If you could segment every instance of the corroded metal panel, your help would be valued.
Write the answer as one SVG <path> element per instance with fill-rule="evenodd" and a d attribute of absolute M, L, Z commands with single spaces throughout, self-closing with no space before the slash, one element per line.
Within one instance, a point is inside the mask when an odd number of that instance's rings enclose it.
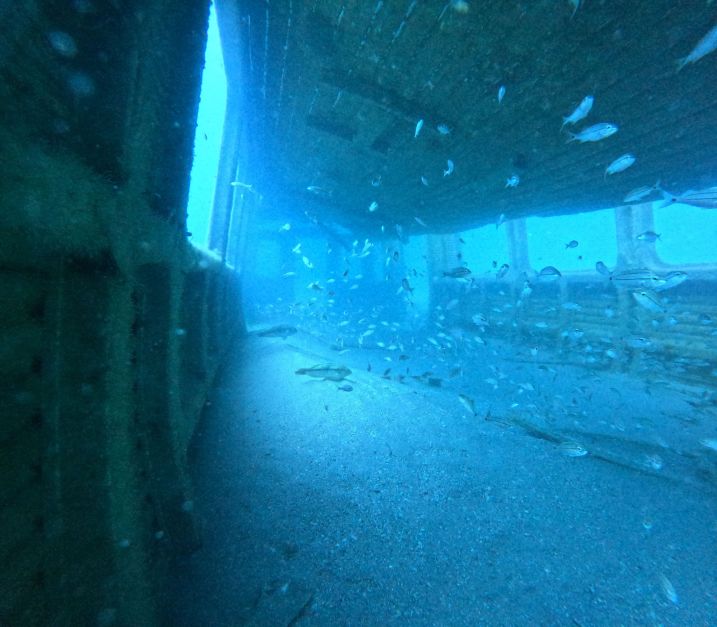
<path fill-rule="evenodd" d="M 678 63 L 717 22 L 717 8 L 709 3 L 678 4 L 668 0 L 582 3 L 573 16 L 573 3 L 564 1 L 470 3 L 468 12 L 454 10 L 462 3 L 317 1 L 310 3 L 283 0 L 267 7 L 248 2 L 241 10 L 251 25 L 251 65 L 247 87 L 252 133 L 262 141 L 257 177 L 268 199 L 277 204 L 293 203 L 328 219 L 367 229 L 399 223 L 421 232 L 413 216 L 431 216 L 431 226 L 441 231 L 492 222 L 501 211 L 510 217 L 591 210 L 620 204 L 631 189 L 660 181 L 666 189 L 682 191 L 714 184 L 717 92 L 708 87 L 717 75 L 717 54 L 708 55 L 678 71 Z M 600 142 L 567 142 L 570 132 L 600 122 L 617 124 L 618 132 Z M 562 118 L 569 115 L 586 95 L 594 95 L 594 106 L 585 121 L 561 130 Z M 606 166 L 625 153 L 635 154 L 636 164 L 624 171 L 606 176 Z M 311 185 L 331 192 L 319 195 L 306 190 Z M 448 159 L 455 163 L 454 173 L 444 176 Z M 513 174 L 521 179 L 516 187 L 505 186 Z M 373 214 L 366 210 L 374 199 L 381 208 Z M 501 101 L 497 98 L 501 86 L 506 87 Z M 417 121 L 425 122 L 416 137 Z M 380 187 L 370 184 L 380 175 Z"/>

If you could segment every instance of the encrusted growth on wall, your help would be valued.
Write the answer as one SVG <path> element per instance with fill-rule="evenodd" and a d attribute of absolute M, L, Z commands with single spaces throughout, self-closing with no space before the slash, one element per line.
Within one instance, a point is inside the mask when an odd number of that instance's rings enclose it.
<path fill-rule="evenodd" d="M 51 2 L 18 4 L 3 11 L 4 28 L 0 51 L 0 369 L 2 373 L 0 435 L 3 451 L 0 473 L 0 556 L 5 564 L 0 577 L 0 624 L 152 624 L 159 621 L 157 595 L 170 557 L 192 549 L 200 542 L 193 518 L 191 488 L 186 477 L 186 450 L 209 386 L 226 349 L 241 328 L 237 276 L 210 257 L 193 250 L 184 236 L 184 214 L 208 7 L 204 0 L 178 4 L 172 2 L 109 4 Z M 209 340 L 221 328 L 222 342 Z"/>

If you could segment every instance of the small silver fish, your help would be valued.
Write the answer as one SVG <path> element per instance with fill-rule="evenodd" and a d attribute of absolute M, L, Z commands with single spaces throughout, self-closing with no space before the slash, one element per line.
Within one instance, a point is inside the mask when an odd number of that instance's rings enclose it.
<path fill-rule="evenodd" d="M 446 271 L 444 271 L 443 274 L 444 277 L 453 278 L 463 278 L 471 274 L 471 270 L 469 268 L 462 266 Z"/>
<path fill-rule="evenodd" d="M 538 274 L 538 279 L 543 282 L 550 282 L 554 281 L 558 279 L 562 276 L 559 270 L 552 266 L 547 266 L 542 268 Z"/>
<path fill-rule="evenodd" d="M 421 219 L 418 217 L 414 216 L 414 220 L 421 226 L 425 228 L 427 228 L 427 224 Z"/>
<path fill-rule="evenodd" d="M 610 276 L 610 272 L 606 265 L 602 261 L 598 261 L 595 265 L 596 271 L 601 274 L 606 276 Z"/>
<path fill-rule="evenodd" d="M 637 291 L 631 293 L 637 303 L 646 309 L 654 313 L 665 313 L 665 309 L 660 302 L 657 296 L 654 292 L 647 290 Z"/>
<path fill-rule="evenodd" d="M 505 86 L 501 85 L 498 90 L 498 96 L 497 94 L 498 103 L 500 104 L 505 96 L 506 90 Z"/>
<path fill-rule="evenodd" d="M 706 209 L 717 209 L 717 187 L 712 187 L 697 191 L 691 190 L 681 194 L 671 194 L 662 189 L 660 190 L 665 200 L 659 207 L 664 207 L 676 203 L 685 204 Z"/>
<path fill-rule="evenodd" d="M 685 57 L 677 61 L 677 70 L 678 72 L 689 63 L 694 63 L 703 57 L 717 49 L 717 23 L 696 45 L 690 53 Z"/>
<path fill-rule="evenodd" d="M 415 129 L 414 138 L 417 138 L 424 124 L 424 120 L 420 119 L 417 123 Z"/>
<path fill-rule="evenodd" d="M 232 181 L 231 183 L 230 181 L 230 186 L 235 187 L 241 187 L 247 189 L 252 192 L 253 188 L 252 184 L 248 184 L 240 181 Z"/>
<path fill-rule="evenodd" d="M 498 217 L 497 221 L 496 222 L 496 228 L 499 228 L 506 220 L 506 215 L 502 212 Z"/>
<path fill-rule="evenodd" d="M 576 248 L 579 244 L 580 243 L 576 240 L 572 240 L 564 245 L 566 249 L 571 249 Z"/>
<path fill-rule="evenodd" d="M 673 585 L 670 581 L 664 574 L 660 574 L 660 581 L 661 589 L 664 595 L 669 601 L 675 605 L 679 605 L 679 599 L 675 589 Z"/>
<path fill-rule="evenodd" d="M 295 374 L 302 375 L 334 381 L 341 381 L 350 375 L 352 371 L 348 368 L 344 366 L 335 366 L 331 364 L 322 364 L 306 368 L 301 368 L 294 372 Z"/>
<path fill-rule="evenodd" d="M 659 186 L 660 182 L 659 181 L 653 186 L 642 186 L 634 189 L 629 192 L 626 195 L 623 201 L 627 203 L 635 202 L 641 200 L 645 198 L 655 191 L 659 191 Z"/>
<path fill-rule="evenodd" d="M 507 180 L 506 178 L 506 183 L 505 187 L 515 188 L 520 182 L 520 177 L 516 174 L 512 174 Z"/>
<path fill-rule="evenodd" d="M 592 108 L 594 101 L 594 96 L 589 95 L 584 97 L 580 104 L 576 108 L 569 116 L 563 118 L 563 122 L 561 129 L 568 124 L 573 125 L 587 116 Z"/>
<path fill-rule="evenodd" d="M 464 407 L 470 412 L 471 412 L 473 416 L 478 416 L 475 408 L 475 404 L 474 400 L 466 395 L 458 393 L 459 400 Z"/>
<path fill-rule="evenodd" d="M 568 457 L 581 457 L 587 455 L 588 451 L 580 443 L 573 441 L 565 441 L 560 443 L 558 447 L 559 450 L 562 455 Z"/>
<path fill-rule="evenodd" d="M 636 162 L 636 158 L 632 153 L 627 153 L 622 155 L 609 164 L 606 169 L 604 174 L 604 178 L 610 175 L 623 171 L 632 166 Z"/>
<path fill-rule="evenodd" d="M 661 281 L 658 285 L 654 285 L 652 289 L 657 292 L 664 291 L 672 288 L 684 282 L 688 277 L 687 273 L 680 271 L 672 271 L 661 277 Z"/>
<path fill-rule="evenodd" d="M 378 204 L 376 201 L 372 201 L 368 209 L 369 212 L 375 212 L 378 208 L 379 205 Z"/>
<path fill-rule="evenodd" d="M 436 128 L 438 132 L 442 135 L 446 135 L 450 134 L 451 130 L 447 125 L 443 124 L 439 124 Z"/>
<path fill-rule="evenodd" d="M 660 278 L 653 270 L 643 268 L 637 269 L 629 269 L 611 273 L 610 278 L 611 282 L 618 288 L 637 289 L 652 289 L 663 282 Z"/>
<path fill-rule="evenodd" d="M 569 143 L 573 141 L 578 141 L 582 143 L 587 142 L 595 142 L 606 138 L 614 134 L 618 131 L 618 127 L 614 124 L 610 123 L 599 123 L 586 128 L 576 134 L 568 133 L 570 136 L 566 143 Z"/>
<path fill-rule="evenodd" d="M 454 165 L 453 161 L 449 159 L 448 161 L 447 159 L 447 169 L 443 171 L 443 175 L 444 177 L 449 175 L 453 173 L 454 169 Z"/>
<path fill-rule="evenodd" d="M 368 239 L 365 239 L 363 247 L 361 251 L 357 253 L 356 247 L 358 244 L 357 240 L 353 243 L 354 248 L 352 252 L 352 256 L 357 256 L 358 258 L 362 258 L 366 257 L 370 254 L 371 250 L 374 246 Z"/>
<path fill-rule="evenodd" d="M 290 325 L 283 324 L 275 326 L 269 328 L 257 331 L 256 334 L 261 337 L 278 337 L 285 339 L 289 336 L 297 333 L 298 329 Z"/>
<path fill-rule="evenodd" d="M 505 263 L 503 264 L 502 264 L 498 271 L 495 278 L 499 279 L 503 278 L 508 272 L 510 268 L 509 264 Z"/>
<path fill-rule="evenodd" d="M 639 241 L 649 243 L 653 243 L 660 239 L 661 235 L 656 233 L 652 231 L 645 231 L 637 236 L 636 239 Z"/>
<path fill-rule="evenodd" d="M 424 186 L 428 186 L 429 184 L 428 180 L 425 176 L 421 176 L 420 178 L 421 180 L 421 182 Z"/>
<path fill-rule="evenodd" d="M 306 190 L 316 195 L 326 197 L 331 197 L 332 193 L 332 190 L 313 185 L 308 185 Z"/>

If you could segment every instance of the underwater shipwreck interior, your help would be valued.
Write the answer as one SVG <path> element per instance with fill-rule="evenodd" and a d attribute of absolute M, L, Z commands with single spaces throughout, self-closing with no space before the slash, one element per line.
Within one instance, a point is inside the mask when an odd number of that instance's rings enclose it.
<path fill-rule="evenodd" d="M 0 4 L 0 408 L 0 625 L 717 625 L 717 73 L 717 2 L 569 0 L 315 0 L 33 1 Z"/>

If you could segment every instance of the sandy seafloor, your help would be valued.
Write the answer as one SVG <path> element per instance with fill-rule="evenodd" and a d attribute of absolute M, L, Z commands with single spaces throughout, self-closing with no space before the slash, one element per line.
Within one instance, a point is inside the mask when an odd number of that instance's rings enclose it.
<path fill-rule="evenodd" d="M 411 361 L 389 364 L 367 350 L 354 349 L 340 355 L 299 333 L 287 339 L 250 337 L 226 368 L 200 424 L 190 455 L 195 491 L 194 506 L 202 526 L 203 548 L 176 563 L 166 598 L 170 621 L 182 625 L 717 625 L 717 453 L 699 444 L 699 439 L 717 435 L 715 406 L 699 409 L 685 402 L 699 395 L 659 382 L 649 385 L 628 376 L 553 365 L 548 370 L 495 355 L 512 354 L 499 346 L 463 365 L 463 373 L 435 388 L 415 379 L 395 380 L 397 372 L 420 373 L 432 364 Z M 352 391 L 338 390 L 338 384 L 295 375 L 295 369 L 327 361 L 350 366 Z M 563 440 L 577 440 L 590 451 L 583 457 L 565 457 L 558 443 Z M 459 391 L 475 399 L 477 416 L 472 415 L 458 400 Z M 674 587 L 678 599 L 669 600 L 662 583 L 663 574 Z M 498 389 L 483 380 L 500 367 Z M 380 376 L 391 365 L 391 380 Z M 535 391 L 519 388 L 529 380 Z"/>

